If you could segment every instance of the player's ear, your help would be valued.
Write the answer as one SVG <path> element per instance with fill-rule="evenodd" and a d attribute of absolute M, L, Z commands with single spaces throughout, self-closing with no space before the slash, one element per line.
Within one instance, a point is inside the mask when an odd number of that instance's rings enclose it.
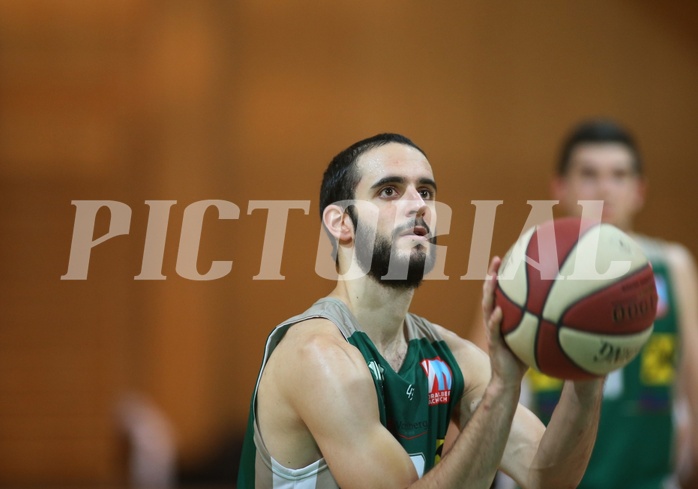
<path fill-rule="evenodd" d="M 555 175 L 551 181 L 550 186 L 550 193 L 553 199 L 561 202 L 565 200 L 566 181 L 564 177 L 560 175 Z"/>
<path fill-rule="evenodd" d="M 353 224 L 349 215 L 341 206 L 334 204 L 327 206 L 323 212 L 323 222 L 327 230 L 334 238 L 340 242 L 346 242 L 352 239 L 354 231 Z"/>
<path fill-rule="evenodd" d="M 638 183 L 637 193 L 636 198 L 636 211 L 640 211 L 643 207 L 646 199 L 647 191 L 649 183 L 646 177 L 640 176 Z"/>

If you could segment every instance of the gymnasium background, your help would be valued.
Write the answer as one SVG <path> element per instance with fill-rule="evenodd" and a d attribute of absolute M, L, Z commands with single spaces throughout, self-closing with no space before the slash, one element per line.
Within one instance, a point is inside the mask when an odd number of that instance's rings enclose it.
<path fill-rule="evenodd" d="M 695 197 L 698 174 L 698 4 L 691 1 L 618 0 L 556 1 L 371 1 L 1 0 L 0 13 L 0 486 L 121 487 L 132 483 L 133 453 L 148 453 L 123 406 L 129 400 L 146 411 L 135 418 L 164 436 L 176 455 L 171 484 L 228 484 L 237 468 L 236 445 L 244 425 L 266 335 L 273 326 L 329 291 L 333 283 L 314 273 L 320 233 L 317 200 L 321 175 L 331 156 L 356 140 L 384 131 L 405 133 L 427 151 L 440 186 L 439 199 L 453 210 L 450 233 L 439 240 L 447 249 L 445 272 L 450 279 L 426 282 L 417 294 L 413 310 L 466 335 L 479 297 L 480 282 L 458 279 L 467 272 L 475 210 L 472 200 L 500 199 L 491 252 L 501 254 L 520 233 L 529 211 L 527 200 L 549 199 L 548 182 L 560 138 L 581 116 L 612 115 L 634 129 L 646 158 L 651 194 L 637 226 L 640 231 L 683 242 L 698 256 Z M 87 280 L 66 280 L 77 200 L 117 201 L 131 208 L 130 231 L 93 248 Z M 184 208 L 211 198 L 232 202 L 241 210 L 237 219 L 221 220 L 213 208 L 204 217 L 198 268 L 203 275 L 214 261 L 234 261 L 230 273 L 216 280 L 191 280 L 178 274 L 176 266 Z M 258 280 L 268 218 L 264 209 L 250 211 L 250 201 L 309 200 L 309 209 L 289 211 L 280 270 L 283 280 Z M 171 200 L 161 280 L 133 280 L 141 271 L 150 203 Z M 108 231 L 109 213 L 98 213 L 95 238 Z"/>

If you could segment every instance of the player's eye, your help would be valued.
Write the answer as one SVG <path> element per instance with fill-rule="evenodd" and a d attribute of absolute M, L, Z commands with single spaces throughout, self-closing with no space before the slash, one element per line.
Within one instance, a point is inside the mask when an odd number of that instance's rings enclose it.
<path fill-rule="evenodd" d="M 630 179 L 632 175 L 632 173 L 628 171 L 622 170 L 617 170 L 613 172 L 613 177 L 616 182 L 622 182 Z"/>
<path fill-rule="evenodd" d="M 397 190 L 393 187 L 385 187 L 380 191 L 379 196 L 381 197 L 388 198 L 392 198 L 397 196 Z"/>
<path fill-rule="evenodd" d="M 428 188 L 423 188 L 418 190 L 420 197 L 424 200 L 433 200 L 434 198 L 434 191 Z"/>
<path fill-rule="evenodd" d="M 593 169 L 589 168 L 582 168 L 579 173 L 580 177 L 585 180 L 590 181 L 595 180 L 597 177 L 596 173 Z"/>

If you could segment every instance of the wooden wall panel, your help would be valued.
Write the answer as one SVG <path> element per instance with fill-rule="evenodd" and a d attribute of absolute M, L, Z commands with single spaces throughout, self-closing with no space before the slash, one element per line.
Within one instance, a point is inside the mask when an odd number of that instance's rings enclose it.
<path fill-rule="evenodd" d="M 446 247 L 446 280 L 426 282 L 416 295 L 413 310 L 468 336 L 481 284 L 458 279 L 467 272 L 476 199 L 500 200 L 491 252 L 502 253 L 519 233 L 528 213 L 527 199 L 549 199 L 548 182 L 560 137 L 580 117 L 605 113 L 635 128 L 647 160 L 652 192 L 637 229 L 684 242 L 697 254 L 698 229 L 692 224 L 696 206 L 689 200 L 697 175 L 698 147 L 693 142 L 698 114 L 698 46 L 693 3 L 633 1 L 457 3 L 445 9 L 423 2 L 352 2 L 196 1 L 46 1 L 0 2 L 0 433 L 0 485 L 124 481 L 122 447 L 113 409 L 125 393 L 138 392 L 152 401 L 174 428 L 180 465 L 194 469 L 220 441 L 242 431 L 266 335 L 276 323 L 299 312 L 333 285 L 313 272 L 320 231 L 316 198 L 322 172 L 334 153 L 359 139 L 383 131 L 403 132 L 425 148 L 434 166 L 442 200 L 453 209 L 451 230 L 439 243 Z M 76 199 L 117 200 L 132 208 L 131 231 L 94 248 L 87 281 L 62 281 L 69 254 Z M 232 272 L 216 281 L 193 281 L 177 275 L 176 264 L 184 208 L 196 201 L 224 199 L 239 206 L 239 218 L 219 221 L 214 211 L 205 216 L 198 266 L 202 274 L 213 260 L 233 260 Z M 267 211 L 247 212 L 251 200 L 308 200 L 310 212 L 290 212 L 281 261 L 282 280 L 257 280 L 267 224 Z M 162 269 L 165 281 L 138 281 L 148 223 L 148 200 L 177 200 L 170 213 Z M 106 231 L 109 217 L 102 213 L 95 234 Z"/>
<path fill-rule="evenodd" d="M 94 2 L 2 2 L 0 6 L 0 238 L 0 316 L 0 483 L 4 486 L 113 483 L 125 480 L 122 447 L 114 410 L 121 396 L 129 390 L 128 361 L 130 283 L 115 278 L 122 277 L 121 263 L 130 261 L 130 247 L 111 247 L 110 259 L 90 269 L 91 282 L 62 282 L 60 276 L 66 273 L 75 211 L 72 199 L 127 199 L 131 191 L 126 185 L 132 168 L 124 162 L 124 105 L 128 100 L 129 72 L 123 69 L 123 60 L 129 56 L 132 39 L 124 28 L 134 17 L 134 2 L 103 2 L 96 8 Z"/>

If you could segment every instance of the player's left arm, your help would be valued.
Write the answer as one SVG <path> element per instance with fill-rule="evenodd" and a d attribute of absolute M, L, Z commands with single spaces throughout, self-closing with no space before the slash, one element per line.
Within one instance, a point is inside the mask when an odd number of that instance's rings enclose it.
<path fill-rule="evenodd" d="M 597 434 L 603 390 L 603 379 L 565 382 L 560 399 L 536 451 L 527 476 L 529 483 L 527 487 L 544 488 L 576 488 L 588 464 Z"/>
<path fill-rule="evenodd" d="M 602 394 L 603 380 L 584 381 L 586 382 L 567 382 L 563 389 L 562 397 L 548 428 L 525 406 L 518 404 L 500 465 L 501 470 L 509 475 L 524 489 L 560 489 L 576 487 L 581 479 L 588 463 L 596 436 Z M 464 373 L 465 389 L 459 411 L 459 423 L 462 428 L 474 412 L 489 380 L 489 367 L 486 354 L 474 345 L 449 332 L 442 332 Z"/>
<path fill-rule="evenodd" d="M 680 444 L 677 460 L 677 473 L 682 489 L 698 489 L 698 391 L 696 387 L 698 383 L 698 275 L 694 259 L 685 247 L 677 244 L 667 245 L 666 254 L 671 270 L 673 289 L 676 293 L 679 325 L 680 345 L 681 354 L 679 358 L 677 399 L 680 415 L 678 422 Z"/>

